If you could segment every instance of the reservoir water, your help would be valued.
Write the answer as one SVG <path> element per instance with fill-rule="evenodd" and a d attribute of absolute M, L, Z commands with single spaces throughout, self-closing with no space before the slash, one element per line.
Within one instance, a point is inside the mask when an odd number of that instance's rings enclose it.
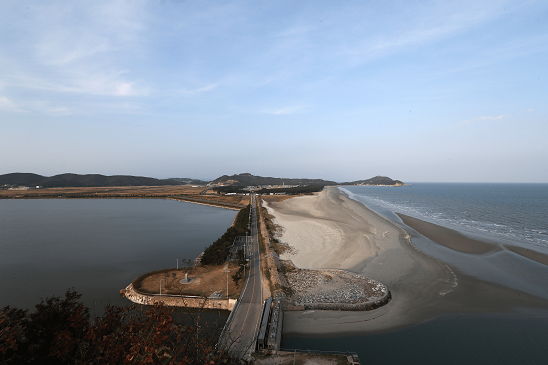
<path fill-rule="evenodd" d="M 119 291 L 127 286 L 134 279 L 145 272 L 177 266 L 177 259 L 194 259 L 208 246 L 223 234 L 232 223 L 237 211 L 177 201 L 157 199 L 31 199 L 25 200 L 0 200 L 0 308 L 7 305 L 25 309 L 32 308 L 43 298 L 55 295 L 63 295 L 67 289 L 73 287 L 83 295 L 81 299 L 88 307 L 100 309 L 108 303 L 119 305 L 129 305 L 129 301 L 120 296 Z"/>

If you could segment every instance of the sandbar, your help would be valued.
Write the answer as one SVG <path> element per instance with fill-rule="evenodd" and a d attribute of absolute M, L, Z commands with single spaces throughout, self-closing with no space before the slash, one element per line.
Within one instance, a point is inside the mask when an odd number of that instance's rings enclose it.
<path fill-rule="evenodd" d="M 521 256 L 525 257 L 529 259 L 548 266 L 548 255 L 526 248 L 512 245 L 505 245 L 504 247 L 509 250 Z"/>
<path fill-rule="evenodd" d="M 435 242 L 458 252 L 470 254 L 482 254 L 499 251 L 502 249 L 497 245 L 470 238 L 457 231 L 399 213 L 395 213 L 401 218 L 404 223 L 426 237 Z"/>

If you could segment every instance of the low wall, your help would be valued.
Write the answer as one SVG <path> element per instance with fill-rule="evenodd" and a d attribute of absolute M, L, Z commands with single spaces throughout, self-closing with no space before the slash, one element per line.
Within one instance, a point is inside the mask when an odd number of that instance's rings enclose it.
<path fill-rule="evenodd" d="M 145 305 L 153 305 L 160 303 L 167 306 L 182 307 L 195 308 L 216 309 L 232 311 L 237 301 L 236 299 L 216 298 L 211 298 L 193 297 L 178 295 L 146 295 L 135 291 L 132 284 L 129 284 L 126 289 L 121 291 L 121 292 L 126 298 L 135 303 Z"/>

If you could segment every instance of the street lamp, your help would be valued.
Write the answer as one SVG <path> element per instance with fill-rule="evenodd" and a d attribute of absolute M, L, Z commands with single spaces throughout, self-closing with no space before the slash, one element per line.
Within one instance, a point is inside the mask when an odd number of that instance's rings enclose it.
<path fill-rule="evenodd" d="M 228 270 L 228 266 L 226 271 L 227 275 L 227 300 L 228 298 L 228 273 L 231 271 Z"/>

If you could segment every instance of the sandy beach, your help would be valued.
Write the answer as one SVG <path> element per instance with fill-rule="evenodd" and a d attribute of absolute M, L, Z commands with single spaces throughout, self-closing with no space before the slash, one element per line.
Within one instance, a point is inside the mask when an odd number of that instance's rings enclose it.
<path fill-rule="evenodd" d="M 498 285 L 482 281 L 459 272 L 445 263 L 423 252 L 415 246 L 406 231 L 367 208 L 362 204 L 349 198 L 334 187 L 327 187 L 319 194 L 312 196 L 302 196 L 278 202 L 264 203 L 277 224 L 283 227 L 282 241 L 292 247 L 291 252 L 282 255 L 281 259 L 290 259 L 298 268 L 319 269 L 341 269 L 360 274 L 382 283 L 388 287 L 392 294 L 392 300 L 382 308 L 367 312 L 310 311 L 288 312 L 284 318 L 284 334 L 303 335 L 322 335 L 342 333 L 376 333 L 406 327 L 440 315 L 451 313 L 491 313 L 516 312 L 525 308 L 547 309 L 547 300 Z M 466 241 L 452 232 L 445 231 L 437 225 L 420 227 L 423 232 L 458 251 L 472 255 L 497 253 L 499 247 L 483 242 Z"/>

